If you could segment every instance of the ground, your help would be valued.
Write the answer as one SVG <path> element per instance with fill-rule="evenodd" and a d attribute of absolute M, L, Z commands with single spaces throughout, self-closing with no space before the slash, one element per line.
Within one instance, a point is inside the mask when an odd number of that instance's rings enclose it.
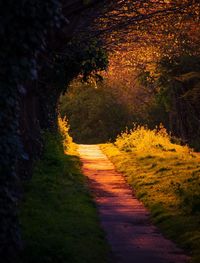
<path fill-rule="evenodd" d="M 151 222 L 149 218 L 149 213 L 142 203 L 137 200 L 132 190 L 125 181 L 123 176 L 115 170 L 114 166 L 102 152 L 99 147 L 99 145 L 80 145 L 79 150 L 80 156 L 83 163 L 83 173 L 88 177 L 89 185 L 95 199 L 97 205 L 102 226 L 105 232 L 112 249 L 112 260 L 116 263 L 147 263 L 151 262 L 156 263 L 186 263 L 190 258 L 172 242 L 165 238 Z"/>

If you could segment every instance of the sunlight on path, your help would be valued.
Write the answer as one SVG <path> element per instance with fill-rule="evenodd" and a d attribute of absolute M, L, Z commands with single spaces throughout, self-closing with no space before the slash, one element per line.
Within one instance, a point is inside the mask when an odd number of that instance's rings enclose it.
<path fill-rule="evenodd" d="M 83 163 L 83 172 L 89 179 L 89 184 L 96 201 L 102 226 L 106 234 L 107 239 L 111 246 L 113 254 L 113 263 L 187 263 L 188 257 L 170 241 L 164 238 L 160 233 L 156 227 L 152 225 L 149 219 L 149 213 L 144 207 L 134 196 L 132 191 L 126 183 L 122 175 L 116 171 L 113 165 L 101 151 L 98 145 L 79 145 L 79 151 L 81 159 Z"/>

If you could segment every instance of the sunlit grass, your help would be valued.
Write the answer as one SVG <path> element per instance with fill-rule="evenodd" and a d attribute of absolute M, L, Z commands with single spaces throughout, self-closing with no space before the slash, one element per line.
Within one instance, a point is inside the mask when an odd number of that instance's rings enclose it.
<path fill-rule="evenodd" d="M 182 146 L 171 143 L 170 137 L 162 127 L 160 131 L 156 130 L 152 131 L 143 127 L 139 127 L 130 133 L 125 133 L 118 137 L 115 144 L 107 144 L 102 146 L 103 150 L 113 162 L 118 170 L 124 174 L 128 182 L 134 189 L 137 197 L 151 210 L 152 220 L 161 227 L 164 233 L 192 253 L 193 257 L 193 262 L 200 262 L 200 155 L 191 151 L 187 146 Z"/>

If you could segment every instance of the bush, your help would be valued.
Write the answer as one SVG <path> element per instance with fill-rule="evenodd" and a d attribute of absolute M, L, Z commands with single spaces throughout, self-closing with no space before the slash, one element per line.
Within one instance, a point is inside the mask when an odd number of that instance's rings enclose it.
<path fill-rule="evenodd" d="M 172 144 L 170 135 L 167 132 L 165 128 L 161 125 L 155 129 L 151 130 L 144 126 L 135 125 L 135 126 L 132 130 L 124 132 L 119 136 L 117 138 L 115 144 L 119 149 L 128 152 L 132 152 L 132 151 L 140 153 L 150 154 L 154 154 L 164 152 L 174 152 L 180 154 L 187 154 L 192 150 L 185 146 L 181 146 L 176 144 Z"/>
<path fill-rule="evenodd" d="M 73 143 L 73 139 L 72 138 L 69 134 L 69 131 L 70 127 L 67 120 L 66 121 L 66 117 L 63 118 L 62 119 L 60 115 L 58 118 L 58 124 L 59 132 L 61 137 L 64 150 L 64 154 L 71 153 L 76 149 L 76 145 Z"/>

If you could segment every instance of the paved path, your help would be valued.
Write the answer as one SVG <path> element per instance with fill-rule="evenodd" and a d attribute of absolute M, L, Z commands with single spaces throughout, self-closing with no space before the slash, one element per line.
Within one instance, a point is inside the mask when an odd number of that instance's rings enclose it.
<path fill-rule="evenodd" d="M 89 183 L 91 190 L 94 195 L 97 205 L 102 226 L 105 232 L 112 249 L 113 255 L 113 263 L 185 263 L 188 259 L 181 250 L 176 247 L 173 243 L 162 236 L 156 227 L 152 225 L 149 219 L 149 213 L 144 207 L 134 196 L 132 191 L 125 181 L 122 175 L 116 171 L 113 165 L 101 151 L 98 145 L 80 145 L 79 150 L 80 156 L 83 163 L 83 172 L 89 179 Z"/>

